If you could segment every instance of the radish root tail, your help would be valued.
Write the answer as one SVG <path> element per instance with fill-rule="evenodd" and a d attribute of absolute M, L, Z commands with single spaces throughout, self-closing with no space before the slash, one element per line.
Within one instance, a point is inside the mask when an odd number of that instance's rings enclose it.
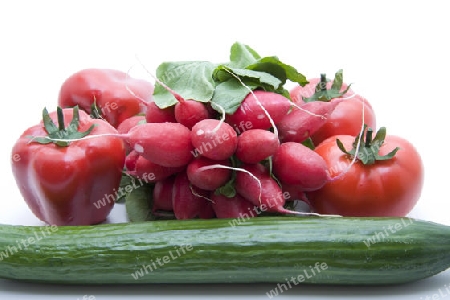
<path fill-rule="evenodd" d="M 218 104 L 214 103 L 212 103 L 213 106 L 218 108 L 220 110 L 221 114 L 220 122 L 218 124 L 212 131 L 212 133 L 216 133 L 225 121 L 225 115 L 226 113 L 224 108 Z"/>
<path fill-rule="evenodd" d="M 134 93 L 134 91 L 132 91 L 128 85 L 129 84 L 125 84 L 125 87 L 128 92 L 134 97 L 139 100 L 144 104 L 146 104 L 148 103 L 147 100 L 146 100 Z M 126 82 L 131 78 L 130 73 L 131 71 L 135 66 L 136 65 L 132 65 L 128 70 L 126 73 Z"/>

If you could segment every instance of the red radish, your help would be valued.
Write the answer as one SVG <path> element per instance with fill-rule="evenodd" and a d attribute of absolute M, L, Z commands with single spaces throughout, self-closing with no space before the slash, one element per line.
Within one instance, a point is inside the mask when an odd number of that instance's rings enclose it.
<path fill-rule="evenodd" d="M 141 115 L 136 115 L 127 119 L 126 119 L 118 125 L 117 129 L 118 133 L 123 134 L 125 134 L 129 132 L 133 127 L 146 123 L 146 121 L 145 116 Z M 132 150 L 130 145 L 128 143 L 124 143 L 126 144 L 126 153 L 128 153 Z"/>
<path fill-rule="evenodd" d="M 155 164 L 166 167 L 179 167 L 186 166 L 193 158 L 194 149 L 191 140 L 191 131 L 180 123 L 146 123 L 133 127 L 127 134 L 111 133 L 107 134 L 107 136 L 114 136 L 122 139 L 131 146 L 131 148 L 141 156 Z M 53 138 L 54 141 L 72 141 L 81 139 L 61 139 Z M 106 136 L 106 135 L 91 135 L 82 139 Z M 134 164 L 130 162 L 131 166 Z"/>
<path fill-rule="evenodd" d="M 137 161 L 140 156 L 140 154 L 133 150 L 131 152 L 127 154 L 124 165 L 125 165 L 126 170 L 135 170 L 136 168 Z"/>
<path fill-rule="evenodd" d="M 140 98 L 140 100 L 143 105 L 147 106 L 147 110 L 151 110 L 147 114 L 147 122 L 150 123 L 177 122 L 185 126 L 190 129 L 199 121 L 210 117 L 208 108 L 201 102 L 190 99 L 186 100 L 181 95 L 177 93 L 153 75 L 149 74 L 157 80 L 155 81 L 170 93 L 179 102 L 173 107 L 161 109 L 153 101 L 149 103 Z"/>
<path fill-rule="evenodd" d="M 311 207 L 312 207 L 311 203 L 306 194 L 302 189 L 301 186 L 295 185 L 291 185 L 283 183 L 282 186 L 283 194 L 287 202 L 288 201 L 300 201 L 296 203 L 295 204 L 295 210 L 298 211 L 311 211 Z"/>
<path fill-rule="evenodd" d="M 304 191 L 311 191 L 319 189 L 327 183 L 330 179 L 327 171 L 328 169 L 327 165 L 323 158 L 311 149 L 299 143 L 291 142 L 287 142 L 281 144 L 273 158 L 273 174 L 284 184 L 293 184 Z"/>
<path fill-rule="evenodd" d="M 208 111 L 209 118 L 212 119 L 221 119 L 219 118 L 223 115 L 221 113 L 214 109 L 211 103 L 212 102 L 207 102 L 209 103 L 205 103 L 205 105 Z"/>
<path fill-rule="evenodd" d="M 187 168 L 186 172 L 190 182 L 199 188 L 206 190 L 213 191 L 222 186 L 230 180 L 232 172 L 233 171 L 229 169 L 219 168 L 213 168 L 205 170 L 201 170 L 202 167 L 210 166 L 215 164 L 219 164 L 227 166 L 230 166 L 230 160 L 217 161 L 204 157 L 199 157 L 194 160 L 190 162 Z"/>
<path fill-rule="evenodd" d="M 175 118 L 174 110 L 174 106 L 162 109 L 157 106 L 155 102 L 149 102 L 147 105 L 147 109 L 145 118 L 148 123 L 164 123 L 166 122 L 175 123 L 177 122 Z"/>
<path fill-rule="evenodd" d="M 212 205 L 212 201 L 210 201 L 206 199 L 205 198 L 202 206 L 201 204 L 200 210 L 198 216 L 201 219 L 210 219 L 215 217 L 216 215 Z"/>
<path fill-rule="evenodd" d="M 260 164 L 254 164 L 252 165 L 244 165 L 242 168 L 250 172 L 253 176 L 246 172 L 238 171 L 236 177 L 235 187 L 237 192 L 246 199 L 263 211 L 276 212 L 286 214 L 296 214 L 297 212 L 288 210 L 283 207 L 285 201 L 281 188 L 276 181 L 272 178 L 268 172 L 262 169 Z"/>
<path fill-rule="evenodd" d="M 172 201 L 173 209 L 176 219 L 191 219 L 197 217 L 204 208 L 201 207 L 206 205 L 208 200 L 206 199 L 209 193 L 201 190 L 191 185 L 185 172 L 182 172 L 177 174 L 174 182 L 172 196 Z"/>
<path fill-rule="evenodd" d="M 304 201 L 304 202 L 309 203 L 308 198 L 307 200 L 306 195 L 301 186 L 299 185 L 290 184 L 282 183 L 282 189 L 284 197 L 286 201 L 293 201 L 297 200 Z"/>
<path fill-rule="evenodd" d="M 326 122 L 328 117 L 343 99 L 335 99 L 334 101 L 328 102 L 316 101 L 307 103 L 301 106 L 300 109 L 295 109 L 285 116 L 280 122 L 276 124 L 279 131 L 280 140 L 283 142 L 298 142 L 300 143 L 304 141 L 322 127 Z"/>
<path fill-rule="evenodd" d="M 271 123 L 264 110 L 268 113 L 274 124 L 280 121 L 288 112 L 291 106 L 291 103 L 289 99 L 279 94 L 260 90 L 249 93 L 234 114 L 226 116 L 226 122 L 228 123 L 240 133 L 251 128 L 256 129 L 270 129 L 273 125 Z M 250 124 L 249 128 L 244 127 L 245 124 Z"/>
<path fill-rule="evenodd" d="M 193 157 L 191 152 L 193 148 L 191 141 L 191 131 L 180 123 L 147 123 L 133 128 L 126 136 L 126 141 L 130 143 L 134 150 L 147 159 L 154 163 L 167 167 L 178 167 L 187 165 L 191 161 Z"/>
<path fill-rule="evenodd" d="M 237 158 L 243 162 L 250 164 L 254 164 L 259 162 L 274 154 L 277 150 L 280 144 L 277 136 L 273 133 L 269 131 L 261 129 L 251 129 L 244 132 L 238 137 L 238 141 L 237 148 L 235 153 Z"/>
<path fill-rule="evenodd" d="M 175 106 L 174 112 L 175 114 L 175 118 L 177 122 L 182 124 L 190 129 L 197 123 L 202 120 L 210 118 L 209 112 L 206 106 L 202 103 L 197 101 L 191 100 L 183 100 L 178 102 Z"/>
<path fill-rule="evenodd" d="M 231 198 L 218 194 L 214 194 L 212 197 L 212 202 L 213 200 L 212 206 L 216 214 L 217 218 L 236 218 L 244 216 L 249 215 L 249 217 L 255 217 L 259 211 L 254 212 L 255 205 L 238 194 Z"/>
<path fill-rule="evenodd" d="M 128 174 L 139 179 L 143 179 L 147 182 L 156 182 L 165 179 L 170 176 L 183 170 L 184 170 L 184 166 L 178 167 L 167 167 L 156 164 L 146 159 L 134 150 L 128 154 L 125 161 L 125 165 Z"/>
<path fill-rule="evenodd" d="M 193 126 L 191 135 L 192 143 L 196 150 L 192 152 L 195 156 L 201 155 L 214 160 L 223 160 L 227 159 L 233 155 L 237 146 L 237 134 L 229 124 L 215 119 L 206 119 L 199 122 Z"/>
<path fill-rule="evenodd" d="M 210 114 L 208 109 L 204 103 L 190 99 L 185 99 L 179 94 L 173 90 L 150 73 L 151 76 L 155 78 L 156 82 L 173 95 L 174 98 L 179 102 L 175 104 L 173 109 L 175 121 L 185 126 L 190 129 L 198 122 L 201 120 L 209 118 Z M 148 119 L 151 118 L 149 115 Z"/>
<path fill-rule="evenodd" d="M 123 134 L 125 134 L 129 132 L 133 127 L 146 123 L 146 121 L 145 116 L 141 115 L 136 115 L 126 119 L 118 125 L 117 129 L 118 133 Z"/>
<path fill-rule="evenodd" d="M 172 211 L 173 209 L 172 200 L 172 196 L 173 188 L 175 177 L 171 176 L 166 179 L 156 182 L 153 191 L 153 213 L 159 210 L 168 211 Z"/>

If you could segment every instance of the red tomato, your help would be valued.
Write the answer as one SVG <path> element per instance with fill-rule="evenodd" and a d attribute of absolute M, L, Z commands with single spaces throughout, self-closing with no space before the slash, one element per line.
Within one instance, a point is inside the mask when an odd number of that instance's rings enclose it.
<path fill-rule="evenodd" d="M 376 128 L 376 117 L 373 109 L 369 102 L 364 98 L 357 94 L 337 105 L 335 109 L 328 118 L 327 122 L 311 136 L 311 138 L 316 146 L 326 139 L 335 135 L 351 135 L 355 136 L 359 134 L 362 124 L 363 101 L 364 103 L 364 123 L 368 125 L 371 128 Z M 316 85 L 320 82 L 320 78 L 309 79 L 309 83 L 304 87 L 298 86 L 291 90 L 290 95 L 292 100 L 299 105 L 303 104 L 302 97 L 311 97 L 314 93 Z M 349 90 L 343 97 L 349 97 L 353 95 L 353 91 Z M 345 90 L 348 86 L 344 83 L 342 86 L 341 91 Z M 327 82 L 327 88 L 331 88 L 332 81 Z"/>
<path fill-rule="evenodd" d="M 388 216 L 402 217 L 408 214 L 415 205 L 419 198 L 422 190 L 424 173 L 421 157 L 413 145 L 401 137 L 388 135 L 379 150 L 379 155 L 384 156 L 398 146 L 400 148 L 392 159 L 384 160 L 379 160 L 372 164 L 364 164 L 359 160 L 347 170 L 353 158 L 339 150 L 335 140 L 339 139 L 347 150 L 352 148 L 355 138 L 348 135 L 339 135 L 328 139 L 321 143 L 315 150 L 327 162 L 329 174 L 333 178 L 344 172 L 341 176 L 329 182 L 321 189 L 308 193 L 308 197 L 314 210 L 322 214 L 336 214 L 344 216 L 371 216 L 375 217 Z M 361 148 L 365 148 L 363 143 Z"/>
<path fill-rule="evenodd" d="M 319 130 L 314 133 L 311 138 L 316 146 L 328 138 L 337 135 L 349 135 L 354 136 L 358 135 L 363 124 L 362 116 L 363 104 L 364 101 L 364 124 L 366 124 L 372 128 L 376 128 L 376 117 L 372 107 L 366 99 L 356 94 L 355 96 L 338 104 L 333 112 L 329 116 L 327 121 Z"/>

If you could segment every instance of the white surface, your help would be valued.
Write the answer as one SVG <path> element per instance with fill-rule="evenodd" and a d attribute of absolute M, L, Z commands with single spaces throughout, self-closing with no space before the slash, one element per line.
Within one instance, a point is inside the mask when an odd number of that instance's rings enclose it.
<path fill-rule="evenodd" d="M 450 22 L 444 1 L 278 1 L 162 1 L 157 3 L 148 1 L 42 1 L 1 1 L 0 6 L 0 93 L 3 106 L 0 122 L 3 132 L 1 167 L 5 175 L 1 180 L 0 223 L 36 225 L 40 224 L 24 204 L 13 180 L 10 169 L 10 150 L 17 137 L 28 127 L 39 121 L 42 107 L 55 108 L 59 85 L 72 73 L 86 67 L 103 67 L 127 70 L 136 63 L 136 54 L 151 71 L 163 60 L 200 60 L 223 61 L 227 59 L 229 48 L 233 42 L 240 41 L 250 45 L 262 55 L 278 55 L 282 60 L 295 66 L 308 77 L 317 76 L 321 71 L 331 74 L 343 67 L 345 81 L 354 83 L 354 90 L 369 99 L 376 111 L 379 126 L 387 126 L 388 133 L 401 135 L 413 142 L 422 155 L 425 166 L 425 184 L 421 199 L 410 216 L 450 225 L 448 214 L 448 172 L 450 165 L 447 148 L 447 136 L 449 104 L 447 79 L 450 49 L 447 36 Z M 0 299 L 83 299 L 84 294 L 98 299 L 204 299 L 222 299 L 233 297 L 252 299 L 268 299 L 266 292 L 273 288 L 274 284 L 242 285 L 168 285 L 96 287 L 66 287 L 29 284 L 0 280 Z M 443 299 L 450 295 L 450 270 L 440 275 L 414 284 L 385 288 L 351 288 L 297 286 L 277 297 L 287 299 L 432 299 Z M 123 219 L 124 213 L 119 206 L 110 217 L 113 222 Z M 142 72 L 144 78 L 151 79 Z"/>

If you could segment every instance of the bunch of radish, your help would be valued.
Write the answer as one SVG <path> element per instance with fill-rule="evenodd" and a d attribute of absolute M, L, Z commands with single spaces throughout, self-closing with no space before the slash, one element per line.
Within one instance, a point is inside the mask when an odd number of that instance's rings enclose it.
<path fill-rule="evenodd" d="M 351 102 L 355 108 L 363 102 L 362 97 L 353 93 L 343 81 L 342 69 L 337 72 L 333 80 L 328 80 L 325 75 L 310 81 L 293 67 L 281 61 L 275 56 L 262 57 L 253 49 L 241 43 L 234 43 L 231 48 L 229 62 L 221 64 L 204 61 L 186 61 L 164 62 L 158 66 L 155 75 L 147 71 L 155 80 L 152 97 L 144 99 L 130 89 L 130 93 L 140 100 L 140 106 L 145 108 L 140 115 L 129 118 L 118 125 L 119 136 L 126 142 L 128 153 L 125 163 L 125 170 L 127 175 L 150 184 L 151 215 L 170 215 L 178 219 L 203 218 L 236 218 L 244 216 L 257 216 L 262 213 L 279 214 L 315 214 L 294 210 L 293 200 L 308 202 L 307 196 L 309 192 L 319 190 L 327 183 L 333 180 L 324 159 L 312 149 L 330 133 L 359 134 L 359 125 L 349 131 L 329 129 L 337 123 L 344 122 L 348 113 L 341 113 L 339 107 Z M 288 80 L 296 85 L 290 92 L 283 87 Z M 360 108 L 351 118 L 359 120 Z M 369 126 L 374 127 L 374 122 L 369 122 Z"/>
<path fill-rule="evenodd" d="M 303 192 L 319 189 L 330 179 L 325 160 L 303 143 L 323 125 L 340 100 L 331 102 L 318 101 L 297 105 L 281 94 L 262 90 L 250 90 L 234 114 L 223 114 L 211 109 L 211 104 L 192 100 L 186 100 L 174 92 L 174 97 L 179 101 L 176 105 L 168 108 L 160 108 L 152 102 L 148 103 L 147 116 L 136 117 L 119 127 L 129 149 L 125 165 L 127 173 L 136 178 L 152 183 L 153 214 L 172 212 L 177 219 L 204 218 L 236 218 L 245 215 L 256 216 L 262 212 L 289 214 L 299 214 L 294 210 L 289 210 L 285 206 L 287 200 L 303 200 Z"/>

